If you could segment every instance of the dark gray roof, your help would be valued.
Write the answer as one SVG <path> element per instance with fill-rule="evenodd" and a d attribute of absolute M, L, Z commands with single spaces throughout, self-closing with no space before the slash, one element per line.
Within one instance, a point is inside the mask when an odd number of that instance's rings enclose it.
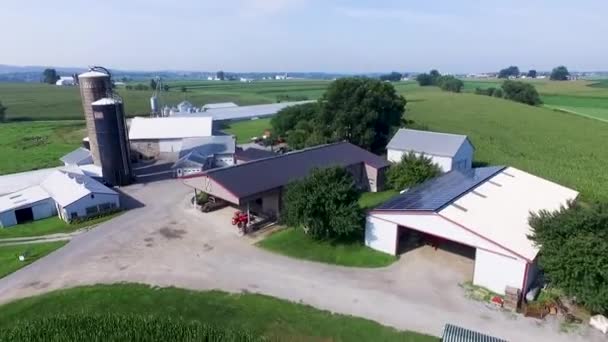
<path fill-rule="evenodd" d="M 246 149 L 238 148 L 237 149 L 235 156 L 238 160 L 245 161 L 251 161 L 276 156 L 277 154 L 271 151 L 251 147 Z"/>
<path fill-rule="evenodd" d="M 206 175 L 213 179 L 236 196 L 244 197 L 284 186 L 292 181 L 306 177 L 313 168 L 325 168 L 335 166 L 348 166 L 363 163 L 375 168 L 387 167 L 389 163 L 380 157 L 359 147 L 346 142 L 323 145 L 272 157 L 207 171 Z"/>
<path fill-rule="evenodd" d="M 471 330 L 449 324 L 445 324 L 442 335 L 442 342 L 508 342 L 505 340 L 501 339 L 487 335 Z"/>
<path fill-rule="evenodd" d="M 411 151 L 428 154 L 442 156 L 453 157 L 464 143 L 468 142 L 467 136 L 463 135 L 424 131 L 405 129 L 399 129 L 387 145 L 387 149 L 407 151 Z"/>
<path fill-rule="evenodd" d="M 406 211 L 410 210 L 419 211 L 436 211 L 441 209 L 475 188 L 506 168 L 503 166 L 493 166 L 489 167 L 476 168 L 465 171 L 454 170 L 436 178 L 427 181 L 407 191 L 392 198 L 375 209 L 379 211 Z"/>
<path fill-rule="evenodd" d="M 75 150 L 67 154 L 60 158 L 63 163 L 71 165 L 84 165 L 93 163 L 92 155 L 89 150 L 82 147 L 80 147 Z"/>
<path fill-rule="evenodd" d="M 179 156 L 182 157 L 194 151 L 203 156 L 209 156 L 219 154 L 235 154 L 236 144 L 234 138 L 228 135 L 223 135 L 219 136 L 213 136 L 190 138 L 186 138 L 182 140 L 182 149 Z"/>

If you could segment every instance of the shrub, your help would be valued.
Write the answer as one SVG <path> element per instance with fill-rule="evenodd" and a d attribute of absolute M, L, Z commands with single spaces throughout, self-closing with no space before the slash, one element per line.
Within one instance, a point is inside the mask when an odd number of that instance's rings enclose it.
<path fill-rule="evenodd" d="M 538 93 L 534 86 L 532 84 L 518 81 L 512 81 L 508 80 L 503 83 L 502 88 L 504 93 L 504 97 L 510 100 L 535 106 L 541 104 L 543 104 Z"/>
<path fill-rule="evenodd" d="M 72 219 L 68 222 L 71 224 L 81 224 L 90 221 L 98 219 L 115 214 L 123 210 L 119 208 L 115 208 L 115 209 L 108 210 L 97 214 L 91 215 L 84 217 L 80 217 Z"/>
<path fill-rule="evenodd" d="M 44 318 L 32 321 L 22 321 L 0 331 L 1 340 L 6 342 L 19 341 L 39 342 L 54 341 L 237 341 L 248 342 L 263 341 L 264 339 L 247 332 L 233 329 L 219 328 L 197 322 L 188 322 L 181 320 L 169 318 L 150 317 L 128 314 L 85 315 L 66 315 Z"/>
<path fill-rule="evenodd" d="M 442 172 L 438 165 L 433 163 L 431 158 L 424 155 L 418 155 L 413 152 L 408 153 L 403 155 L 401 161 L 391 166 L 387 173 L 387 182 L 394 190 L 402 190 L 408 188 L 437 176 Z"/>
<path fill-rule="evenodd" d="M 458 79 L 453 76 L 442 76 L 438 79 L 437 84 L 440 88 L 441 89 L 445 91 L 449 91 L 457 93 L 460 93 L 462 88 L 463 88 L 464 84 L 461 80 Z"/>

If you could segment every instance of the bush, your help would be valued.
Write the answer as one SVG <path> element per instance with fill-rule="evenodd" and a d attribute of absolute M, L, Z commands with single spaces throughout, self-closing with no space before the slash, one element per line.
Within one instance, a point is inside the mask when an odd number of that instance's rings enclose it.
<path fill-rule="evenodd" d="M 203 192 L 197 192 L 196 199 L 196 201 L 198 205 L 202 205 L 209 201 L 209 196 L 207 193 Z"/>
<path fill-rule="evenodd" d="M 493 92 L 493 96 L 499 98 L 503 98 L 503 94 L 504 96 L 502 89 L 498 88 Z"/>
<path fill-rule="evenodd" d="M 123 210 L 119 208 L 115 208 L 115 209 L 108 210 L 97 214 L 91 215 L 85 217 L 81 217 L 75 218 L 70 220 L 69 223 L 74 225 L 79 224 L 109 216 L 117 213 Z"/>
<path fill-rule="evenodd" d="M 263 341 L 264 339 L 247 332 L 233 329 L 219 328 L 197 322 L 188 322 L 181 320 L 169 318 L 149 317 L 130 314 L 107 314 L 105 315 L 65 315 L 40 319 L 33 321 L 22 321 L 10 327 L 0 331 L 0 339 L 5 342 L 18 341 L 40 342 L 55 341 L 237 341 L 248 342 Z"/>
<path fill-rule="evenodd" d="M 534 86 L 532 84 L 523 82 L 506 80 L 503 84 L 502 87 L 504 93 L 504 97 L 510 100 L 535 106 L 542 104 L 542 102 L 538 93 Z"/>
<path fill-rule="evenodd" d="M 303 229 L 305 233 L 316 239 L 339 239 L 358 238 L 362 235 L 364 215 L 358 203 L 360 193 L 357 189 L 352 175 L 342 168 L 337 167 L 325 169 L 314 169 L 309 176 L 299 181 L 294 182 L 288 186 L 284 199 L 283 221 L 289 225 Z"/>
<path fill-rule="evenodd" d="M 460 80 L 452 76 L 442 76 L 437 80 L 437 84 L 440 88 L 441 89 L 445 91 L 449 91 L 457 93 L 460 93 L 464 85 L 464 83 Z"/>
<path fill-rule="evenodd" d="M 432 76 L 426 73 L 422 73 L 424 74 L 419 74 L 416 78 L 416 80 L 420 86 L 430 86 L 434 85 L 434 81 Z"/>
<path fill-rule="evenodd" d="M 415 185 L 437 176 L 442 172 L 438 165 L 433 163 L 431 158 L 424 155 L 418 155 L 413 152 L 408 152 L 410 153 L 404 154 L 400 162 L 392 165 L 387 173 L 387 183 L 394 189 L 400 191 L 411 187 Z"/>

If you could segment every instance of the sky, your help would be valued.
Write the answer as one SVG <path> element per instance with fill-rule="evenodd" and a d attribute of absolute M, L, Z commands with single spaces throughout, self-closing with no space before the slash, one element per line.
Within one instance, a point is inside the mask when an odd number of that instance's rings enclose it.
<path fill-rule="evenodd" d="M 126 70 L 171 70 L 255 72 L 272 71 L 313 71 L 354 73 L 395 71 L 426 71 L 435 67 L 444 73 L 492 72 L 514 64 L 522 69 L 548 70 L 562 64 L 579 71 L 608 70 L 608 19 L 608 0 L 507 0 L 248 0 L 0 0 L 0 64 L 81 67 L 99 65 Z"/>

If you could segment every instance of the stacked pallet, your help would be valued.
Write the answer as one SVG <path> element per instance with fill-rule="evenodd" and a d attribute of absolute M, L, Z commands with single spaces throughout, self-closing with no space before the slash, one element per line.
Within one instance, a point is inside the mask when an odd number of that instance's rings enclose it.
<path fill-rule="evenodd" d="M 507 286 L 505 290 L 505 294 L 503 307 L 508 310 L 515 311 L 519 308 L 520 299 L 521 297 L 521 293 L 520 289 L 513 287 Z"/>

